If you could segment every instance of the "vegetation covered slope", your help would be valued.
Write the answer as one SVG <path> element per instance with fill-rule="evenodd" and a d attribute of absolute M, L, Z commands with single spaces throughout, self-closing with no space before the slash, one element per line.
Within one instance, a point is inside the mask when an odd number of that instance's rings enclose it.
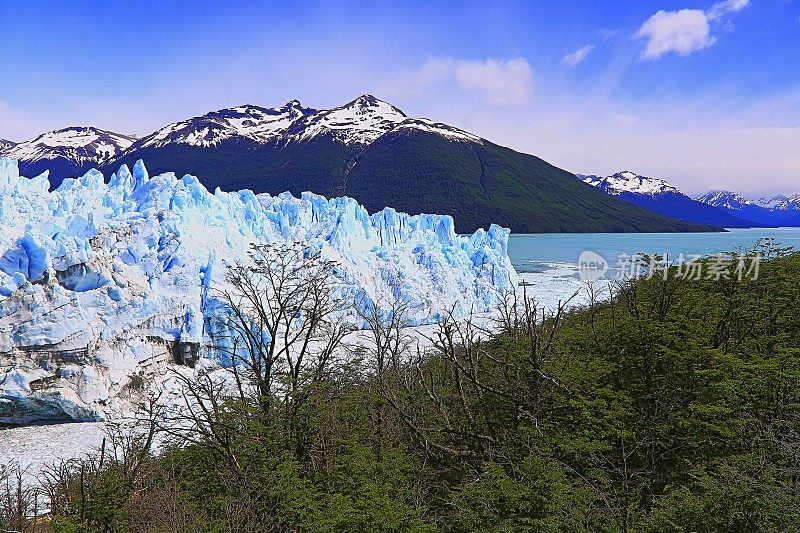
<path fill-rule="evenodd" d="M 437 134 L 411 129 L 401 129 L 386 134 L 364 148 L 347 146 L 328 135 L 321 135 L 308 140 L 275 143 L 256 148 L 230 142 L 211 148 L 178 145 L 134 150 L 104 169 L 111 173 L 121 163 L 131 164 L 142 157 L 153 174 L 170 171 L 195 174 L 207 188 L 229 190 L 249 189 L 272 194 L 288 191 L 296 196 L 307 190 L 330 197 L 345 195 L 355 198 L 373 212 L 387 206 L 406 212 L 448 214 L 454 217 L 457 231 L 468 233 L 495 222 L 518 233 L 555 232 L 637 232 L 712 231 L 713 227 L 675 220 L 649 212 L 630 203 L 609 196 L 575 179 L 573 175 L 538 158 L 489 143 L 455 141 Z"/>
<path fill-rule="evenodd" d="M 435 336 L 435 347 L 421 355 L 403 343 L 395 313 L 375 313 L 367 317 L 379 342 L 372 351 L 354 351 L 348 364 L 327 366 L 293 388 L 297 373 L 274 374 L 281 385 L 267 396 L 245 392 L 208 403 L 190 444 L 148 456 L 148 430 L 137 441 L 114 437 L 120 453 L 61 467 L 49 485 L 54 514 L 51 521 L 34 523 L 16 514 L 18 492 L 0 498 L 0 527 L 29 531 L 402 531 L 783 532 L 800 530 L 800 296 L 800 256 L 773 249 L 757 279 L 685 280 L 673 275 L 618 285 L 613 301 L 535 321 L 533 306 L 506 306 L 500 332 L 480 342 L 471 326 L 445 319 Z"/>
<path fill-rule="evenodd" d="M 356 198 L 372 211 L 388 206 L 411 212 L 442 212 L 454 215 L 458 231 L 467 232 L 496 223 L 520 233 L 553 232 L 607 232 L 708 231 L 710 227 L 669 219 L 607 195 L 575 179 L 574 175 L 533 156 L 517 152 L 485 141 L 481 144 L 453 142 L 434 134 L 402 130 L 384 135 L 364 151 L 348 176 L 346 194 Z"/>

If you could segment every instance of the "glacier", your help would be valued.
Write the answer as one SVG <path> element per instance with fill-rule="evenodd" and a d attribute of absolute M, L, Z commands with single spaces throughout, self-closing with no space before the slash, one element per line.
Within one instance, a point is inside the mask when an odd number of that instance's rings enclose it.
<path fill-rule="evenodd" d="M 337 288 L 345 298 L 378 304 L 399 298 L 410 303 L 413 324 L 433 324 L 446 309 L 459 314 L 491 312 L 499 302 L 501 293 L 514 290 L 518 280 L 507 254 L 508 230 L 495 225 L 468 236 L 456 235 L 451 216 L 402 214 L 389 207 L 371 215 L 352 198 L 326 198 L 312 193 L 271 195 L 248 192 L 210 192 L 191 174 L 178 178 L 172 172 L 150 177 L 142 160 L 131 169 L 124 165 L 106 181 L 99 171 L 91 170 L 79 178 L 69 178 L 51 192 L 47 173 L 31 178 L 20 176 L 16 160 L 0 158 L 0 423 L 23 423 L 39 420 L 103 420 L 116 416 L 135 399 L 142 379 L 153 379 L 173 363 L 175 346 L 184 343 L 199 347 L 199 357 L 225 363 L 214 351 L 209 331 L 213 316 L 221 309 L 213 290 L 224 285 L 225 264 L 245 260 L 252 243 L 302 243 L 337 263 Z"/>

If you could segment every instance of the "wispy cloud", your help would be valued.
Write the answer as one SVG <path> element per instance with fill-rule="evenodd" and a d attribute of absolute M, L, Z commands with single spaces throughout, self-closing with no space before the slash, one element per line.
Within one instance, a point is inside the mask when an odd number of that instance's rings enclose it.
<path fill-rule="evenodd" d="M 616 28 L 603 28 L 597 31 L 599 36 L 604 40 L 608 40 L 616 36 L 622 29 Z"/>
<path fill-rule="evenodd" d="M 714 4 L 706 11 L 695 9 L 683 9 L 675 11 L 668 11 L 660 10 L 643 23 L 635 35 L 640 38 L 646 38 L 647 42 L 641 58 L 645 60 L 657 59 L 671 52 L 686 56 L 696 51 L 708 48 L 715 44 L 716 39 L 711 32 L 711 23 L 722 19 L 727 15 L 740 11 L 749 5 L 749 0 L 724 0 Z"/>
<path fill-rule="evenodd" d="M 570 68 L 576 67 L 578 65 L 583 62 L 594 49 L 594 45 L 589 44 L 581 47 L 572 53 L 565 56 L 562 60 L 563 64 Z"/>
<path fill-rule="evenodd" d="M 525 58 L 469 60 L 438 57 L 430 57 L 417 69 L 393 78 L 384 84 L 384 90 L 404 97 L 421 95 L 434 86 L 453 83 L 459 90 L 478 94 L 485 103 L 494 106 L 511 106 L 523 104 L 529 100 L 533 89 L 533 71 Z"/>
<path fill-rule="evenodd" d="M 749 5 L 749 0 L 723 0 L 712 5 L 706 12 L 707 18 L 710 20 L 716 20 L 726 15 L 740 11 Z"/>

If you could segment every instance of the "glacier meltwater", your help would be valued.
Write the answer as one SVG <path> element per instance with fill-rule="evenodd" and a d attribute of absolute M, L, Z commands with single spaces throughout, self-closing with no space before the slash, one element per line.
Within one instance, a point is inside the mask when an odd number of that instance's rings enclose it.
<path fill-rule="evenodd" d="M 513 290 L 518 278 L 506 253 L 509 231 L 496 225 L 467 237 L 456 235 L 451 216 L 400 214 L 389 208 L 371 215 L 351 198 L 328 199 L 306 192 L 298 199 L 287 193 L 274 196 L 246 191 L 209 193 L 195 177 L 168 173 L 150 178 L 144 164 L 139 160 L 131 171 L 123 165 L 108 181 L 95 169 L 76 179 L 68 179 L 52 192 L 46 173 L 30 179 L 20 176 L 15 160 L 0 158 L 0 422 L 23 422 L 42 419 L 100 420 L 114 415 L 123 401 L 131 400 L 133 376 L 146 377 L 165 371 L 170 346 L 192 346 L 213 363 L 215 356 L 208 330 L 214 310 L 219 308 L 214 288 L 224 284 L 225 264 L 245 260 L 251 243 L 301 242 L 337 263 L 338 288 L 346 298 L 377 303 L 399 298 L 410 302 L 415 324 L 431 323 L 448 307 L 459 313 L 492 311 L 502 292 Z"/>

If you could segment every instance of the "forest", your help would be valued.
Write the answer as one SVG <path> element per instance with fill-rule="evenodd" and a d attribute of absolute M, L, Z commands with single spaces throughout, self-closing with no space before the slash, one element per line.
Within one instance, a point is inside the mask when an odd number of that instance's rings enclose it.
<path fill-rule="evenodd" d="M 590 304 L 545 312 L 528 296 L 506 295 L 493 324 L 446 313 L 424 343 L 407 330 L 402 302 L 356 306 L 369 342 L 348 343 L 354 333 L 337 317 L 348 303 L 333 298 L 336 266 L 297 248 L 256 247 L 248 264 L 229 265 L 227 300 L 231 312 L 220 319 L 229 335 L 219 343 L 229 365 L 173 373 L 182 393 L 166 406 L 156 394 L 146 398 L 134 422 L 110 424 L 104 447 L 92 456 L 53 465 L 31 484 L 14 467 L 0 468 L 0 530 L 32 532 L 281 532 L 376 531 L 513 532 L 783 532 L 800 530 L 800 255 L 767 242 L 750 252 L 764 255 L 757 276 L 687 279 L 675 266 L 663 274 L 588 286 Z"/>

